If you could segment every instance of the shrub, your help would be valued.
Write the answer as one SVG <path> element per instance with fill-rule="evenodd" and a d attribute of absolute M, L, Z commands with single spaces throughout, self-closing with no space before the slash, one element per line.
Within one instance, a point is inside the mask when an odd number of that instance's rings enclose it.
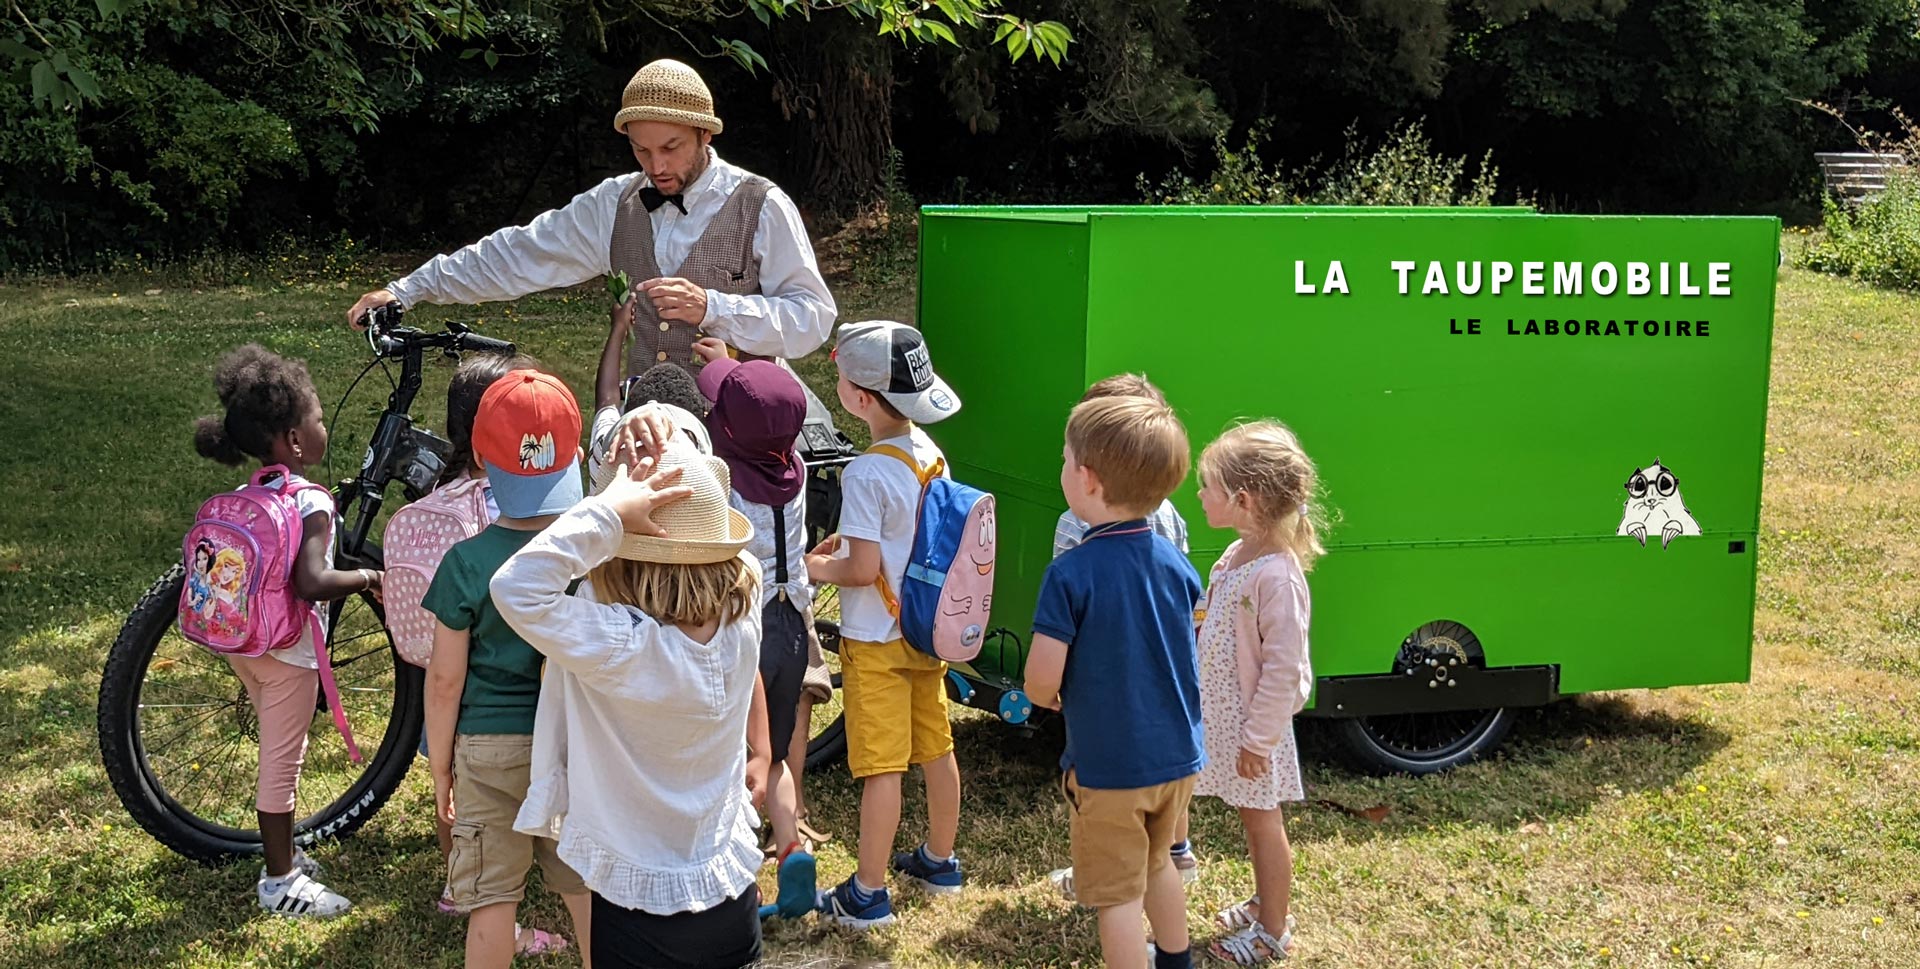
<path fill-rule="evenodd" d="M 1879 286 L 1920 291 L 1920 180 L 1911 167 L 1891 173 L 1886 190 L 1850 209 L 1830 196 L 1823 201 L 1825 237 L 1806 249 L 1802 260 L 1809 269 L 1851 277 Z"/>
<path fill-rule="evenodd" d="M 1243 148 L 1232 150 L 1223 132 L 1214 139 L 1214 171 L 1199 181 L 1183 172 L 1173 173 L 1154 186 L 1142 174 L 1137 184 L 1149 204 L 1435 206 L 1491 206 L 1498 191 L 1498 172 L 1488 151 L 1469 178 L 1467 157 L 1450 157 L 1435 152 L 1419 120 L 1394 125 L 1378 148 L 1371 146 L 1352 125 L 1345 131 L 1345 147 L 1340 158 L 1320 171 L 1313 162 L 1294 170 L 1264 164 L 1258 150 L 1267 137 L 1268 125 L 1263 121 L 1249 129 Z"/>
<path fill-rule="evenodd" d="M 1868 131 L 1855 134 L 1860 146 L 1865 151 L 1899 155 L 1906 165 L 1891 171 L 1886 189 L 1851 208 L 1829 195 L 1823 199 L 1824 237 L 1803 251 L 1802 264 L 1817 271 L 1854 277 L 1872 284 L 1890 288 L 1920 290 L 1920 127 L 1897 107 L 1891 113 L 1897 128 L 1893 135 Z"/>

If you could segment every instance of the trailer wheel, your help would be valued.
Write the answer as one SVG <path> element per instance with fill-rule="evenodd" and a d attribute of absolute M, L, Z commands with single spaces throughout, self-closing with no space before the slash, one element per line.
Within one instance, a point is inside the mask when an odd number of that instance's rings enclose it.
<path fill-rule="evenodd" d="M 1338 720 L 1334 725 L 1335 736 L 1349 759 L 1360 769 L 1376 774 L 1433 774 L 1475 761 L 1496 748 L 1511 728 L 1516 714 L 1510 707 L 1479 710 L 1366 716 Z M 1396 673 L 1435 663 L 1484 667 L 1484 655 L 1478 638 L 1462 623 L 1445 620 L 1425 624 L 1404 639 L 1392 670 Z"/>

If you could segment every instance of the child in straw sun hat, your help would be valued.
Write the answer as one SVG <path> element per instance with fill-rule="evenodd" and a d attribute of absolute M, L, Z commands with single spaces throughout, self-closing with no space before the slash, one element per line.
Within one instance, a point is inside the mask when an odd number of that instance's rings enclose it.
<path fill-rule="evenodd" d="M 726 463 L 676 442 L 632 468 L 621 466 L 604 488 L 567 512 L 503 564 L 490 583 L 494 600 L 506 622 L 549 660 L 535 723 L 532 780 L 516 829 L 559 839 L 559 856 L 580 873 L 592 893 L 592 961 L 598 968 L 637 966 L 735 967 L 754 962 L 761 953 L 755 804 L 747 786 L 749 721 L 757 725 L 756 757 L 767 757 L 764 701 L 757 703 L 760 565 L 745 549 L 753 534 L 747 518 L 729 507 Z M 576 596 L 566 595 L 568 584 L 584 576 Z"/>

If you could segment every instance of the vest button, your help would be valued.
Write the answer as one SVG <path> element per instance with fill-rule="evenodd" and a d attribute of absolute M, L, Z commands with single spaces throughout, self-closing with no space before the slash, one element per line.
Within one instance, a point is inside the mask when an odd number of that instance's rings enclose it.
<path fill-rule="evenodd" d="M 666 332 L 669 328 L 668 322 L 663 320 L 659 325 L 660 332 Z"/>
<path fill-rule="evenodd" d="M 664 350 L 657 353 L 656 358 L 659 361 L 664 361 L 667 359 L 668 355 Z"/>

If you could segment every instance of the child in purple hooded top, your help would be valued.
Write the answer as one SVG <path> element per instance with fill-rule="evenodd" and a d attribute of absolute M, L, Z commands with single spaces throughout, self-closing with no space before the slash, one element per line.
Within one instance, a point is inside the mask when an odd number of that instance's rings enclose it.
<path fill-rule="evenodd" d="M 701 394 L 713 403 L 706 422 L 714 453 L 728 465 L 731 488 L 730 503 L 754 525 L 748 549 L 761 561 L 763 578 L 762 633 L 759 667 L 766 697 L 771 751 L 784 755 L 796 730 L 807 729 L 796 720 L 808 658 L 811 592 L 805 561 L 807 550 L 804 498 L 805 467 L 795 445 L 808 407 L 803 389 L 796 376 L 776 363 L 760 360 L 742 362 L 728 357 L 723 343 L 710 337 L 695 343 L 694 352 L 706 361 L 696 377 Z M 812 854 L 799 837 L 793 777 L 776 758 L 769 772 L 766 801 L 780 862 L 778 911 L 795 918 L 812 909 L 815 899 Z"/>

